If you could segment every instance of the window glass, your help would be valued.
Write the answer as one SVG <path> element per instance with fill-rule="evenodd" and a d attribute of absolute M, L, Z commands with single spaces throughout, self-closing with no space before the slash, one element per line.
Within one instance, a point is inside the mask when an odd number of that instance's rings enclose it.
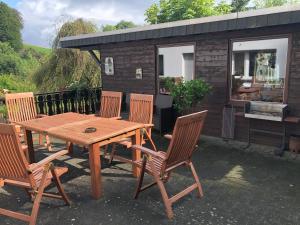
<path fill-rule="evenodd" d="M 247 41 L 233 42 L 232 48 L 231 77 L 231 100 L 237 100 L 265 101 L 272 102 L 283 102 L 284 85 L 286 74 L 287 55 L 288 47 L 288 38 L 280 38 L 276 39 L 271 39 Z"/>
<path fill-rule="evenodd" d="M 170 93 L 166 86 L 166 83 L 168 80 L 174 82 L 179 82 L 183 80 L 189 80 L 193 79 L 194 75 L 194 45 L 181 45 L 183 46 L 162 47 L 158 49 L 158 58 L 159 88 L 159 92 L 164 94 Z"/>

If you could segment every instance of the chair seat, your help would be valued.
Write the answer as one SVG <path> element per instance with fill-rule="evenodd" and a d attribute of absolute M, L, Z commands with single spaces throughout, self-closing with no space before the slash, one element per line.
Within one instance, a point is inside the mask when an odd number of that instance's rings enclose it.
<path fill-rule="evenodd" d="M 24 187 L 25 188 L 31 188 L 31 186 L 29 182 L 27 180 L 21 179 L 19 181 L 8 179 L 4 179 L 4 182 L 11 185 Z M 38 188 L 40 185 L 44 170 L 44 168 L 43 167 L 39 167 L 39 168 L 33 171 L 33 178 L 35 181 Z M 63 174 L 67 173 L 68 169 L 67 167 L 55 167 L 55 170 L 58 177 L 62 176 Z M 45 187 L 49 186 L 51 184 L 53 176 L 52 175 L 51 171 L 49 171 L 46 182 Z M 33 163 L 32 165 L 34 165 Z"/>
<path fill-rule="evenodd" d="M 166 158 L 166 152 L 160 151 L 156 152 L 161 156 L 159 157 L 152 157 L 153 162 L 155 167 L 157 171 L 161 171 L 161 169 Z M 152 168 L 151 167 L 149 163 L 150 162 L 147 162 L 146 167 L 146 172 L 151 173 L 149 174 L 153 174 Z M 142 167 L 143 160 L 142 159 L 134 162 L 137 166 Z"/>
<path fill-rule="evenodd" d="M 39 167 L 39 168 L 33 171 L 33 177 L 36 183 L 37 187 L 41 186 L 40 185 L 44 170 L 44 168 L 43 167 Z M 58 177 L 59 177 L 68 172 L 68 168 L 66 167 L 55 167 L 55 171 Z M 51 171 L 50 170 L 47 176 L 46 185 L 46 186 L 50 185 L 52 181 L 53 176 L 52 175 Z"/>

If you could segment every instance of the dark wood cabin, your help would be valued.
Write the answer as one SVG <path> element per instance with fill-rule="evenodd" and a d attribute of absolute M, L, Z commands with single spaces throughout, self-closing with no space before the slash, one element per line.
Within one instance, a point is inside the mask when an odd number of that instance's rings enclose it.
<path fill-rule="evenodd" d="M 235 108 L 234 139 L 248 141 L 249 124 L 254 131 L 251 135 L 251 142 L 269 145 L 279 146 L 282 140 L 278 135 L 285 127 L 286 137 L 300 132 L 300 126 L 297 119 L 300 115 L 300 6 L 287 6 L 237 13 L 220 16 L 180 21 L 163 24 L 151 25 L 117 31 L 96 33 L 62 38 L 59 45 L 63 48 L 74 48 L 90 52 L 92 57 L 98 62 L 102 70 L 102 84 L 104 90 L 113 90 L 128 93 L 134 92 L 139 93 L 159 94 L 161 90 L 160 83 L 161 78 L 166 74 L 159 64 L 164 60 L 160 53 L 160 49 L 179 46 L 193 46 L 194 52 L 192 56 L 193 62 L 193 74 L 191 79 L 203 79 L 213 85 L 213 91 L 198 108 L 209 110 L 204 132 L 207 135 L 222 137 L 223 111 L 225 105 Z M 276 121 L 251 119 L 251 124 L 244 114 L 244 104 L 250 101 L 274 102 L 288 105 L 288 111 L 289 121 Z M 270 132 L 260 133 L 258 129 L 264 129 Z M 100 58 L 94 53 L 100 51 Z"/>

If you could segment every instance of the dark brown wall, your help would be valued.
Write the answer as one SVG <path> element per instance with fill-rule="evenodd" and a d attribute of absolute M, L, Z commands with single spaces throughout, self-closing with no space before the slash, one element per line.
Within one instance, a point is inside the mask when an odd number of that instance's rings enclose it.
<path fill-rule="evenodd" d="M 109 90 L 116 90 L 124 92 L 129 92 L 144 93 L 155 94 L 155 45 L 143 45 L 143 43 L 129 43 L 127 44 L 109 45 L 103 46 L 100 51 L 101 53 L 101 59 L 105 59 L 105 57 L 113 57 L 114 61 L 114 71 L 115 75 L 111 76 L 108 76 L 102 73 L 102 84 L 104 89 Z M 136 68 L 143 68 L 143 79 L 139 80 L 135 78 Z M 101 70 L 104 71 L 104 66 Z"/>
<path fill-rule="evenodd" d="M 104 74 L 104 67 L 102 71 L 103 88 L 109 90 L 117 90 L 125 92 L 129 92 L 150 93 L 155 94 L 156 86 L 156 46 L 161 45 L 192 42 L 196 44 L 195 53 L 195 74 L 196 78 L 201 78 L 210 83 L 213 87 L 213 91 L 202 104 L 201 109 L 208 109 L 209 113 L 204 130 L 205 134 L 221 137 L 222 113 L 223 107 L 228 101 L 229 52 L 230 40 L 237 38 L 257 37 L 286 34 L 291 34 L 292 39 L 291 46 L 289 70 L 289 80 L 288 103 L 291 110 L 291 114 L 300 117 L 300 25 L 295 25 L 238 31 L 234 32 L 218 33 L 203 35 L 198 35 L 174 38 L 169 38 L 112 44 L 100 46 L 101 58 L 110 57 L 114 58 L 115 76 L 108 76 Z M 247 132 L 248 124 L 247 120 L 242 117 L 236 117 L 235 138 L 243 141 L 247 140 Z M 258 134 L 253 135 L 254 142 L 275 145 L 280 144 L 280 138 Z M 282 123 L 262 121 L 252 123 L 252 127 L 263 127 L 275 131 L 282 131 Z M 143 80 L 135 80 L 135 69 L 139 67 L 143 67 Z M 287 133 L 300 133 L 299 125 L 290 125 Z M 244 110 L 241 107 L 236 110 Z"/>

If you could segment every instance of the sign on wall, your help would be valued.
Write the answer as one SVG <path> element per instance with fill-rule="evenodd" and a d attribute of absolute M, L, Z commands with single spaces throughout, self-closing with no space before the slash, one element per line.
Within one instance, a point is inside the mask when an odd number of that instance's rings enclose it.
<path fill-rule="evenodd" d="M 136 71 L 136 79 L 142 79 L 143 74 L 142 69 L 143 68 L 137 68 Z"/>
<path fill-rule="evenodd" d="M 106 57 L 105 60 L 105 74 L 108 75 L 114 75 L 114 67 L 113 58 L 111 57 Z"/>

